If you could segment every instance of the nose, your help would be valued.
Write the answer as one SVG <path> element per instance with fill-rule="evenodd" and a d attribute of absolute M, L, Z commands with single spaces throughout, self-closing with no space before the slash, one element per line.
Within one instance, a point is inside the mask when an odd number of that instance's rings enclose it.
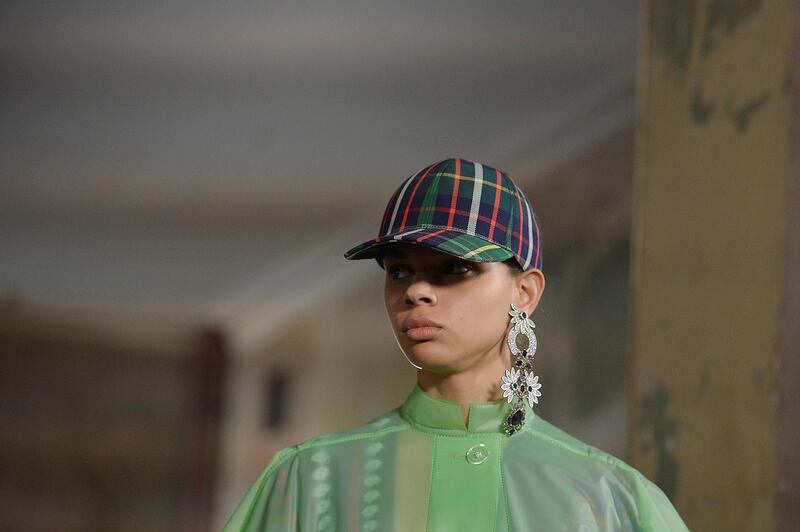
<path fill-rule="evenodd" d="M 418 278 L 409 284 L 405 293 L 405 301 L 407 305 L 415 306 L 421 304 L 436 304 L 437 298 L 435 290 L 431 283 L 422 278 Z"/>

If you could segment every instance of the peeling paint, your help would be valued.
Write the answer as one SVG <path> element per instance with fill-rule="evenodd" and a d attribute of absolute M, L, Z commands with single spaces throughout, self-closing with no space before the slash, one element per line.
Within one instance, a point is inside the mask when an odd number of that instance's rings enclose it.
<path fill-rule="evenodd" d="M 652 10 L 650 24 L 654 50 L 665 58 L 672 71 L 682 79 L 688 71 L 694 51 L 699 48 L 699 57 L 702 62 L 711 54 L 742 24 L 757 14 L 762 8 L 763 0 L 713 0 L 709 3 L 698 0 L 673 0 L 665 2 L 654 2 L 650 4 Z M 699 24 L 703 24 L 698 40 L 695 34 L 695 29 Z"/>
<path fill-rule="evenodd" d="M 770 93 L 764 93 L 751 99 L 738 106 L 734 107 L 730 102 L 726 102 L 726 113 L 733 121 L 736 126 L 738 133 L 744 133 L 749 126 L 753 115 L 759 111 L 767 102 L 770 98 Z"/>
<path fill-rule="evenodd" d="M 707 7 L 703 35 L 702 56 L 706 57 L 718 47 L 722 41 L 744 22 L 756 14 L 761 9 L 763 0 L 713 0 Z"/>
<path fill-rule="evenodd" d="M 763 6 L 763 0 L 713 0 L 705 2 L 698 0 L 675 0 L 667 2 L 651 2 L 650 26 L 654 53 L 662 56 L 666 63 L 668 73 L 681 82 L 686 78 L 694 61 L 701 72 L 710 56 L 743 24 L 759 13 Z M 753 115 L 759 111 L 769 98 L 769 94 L 763 94 L 738 106 L 726 102 L 725 115 L 733 121 L 739 134 L 748 130 Z M 688 110 L 694 124 L 702 126 L 708 125 L 714 117 L 717 103 L 712 99 L 703 97 L 702 78 L 692 89 Z M 695 31 L 700 24 L 703 29 Z M 788 82 L 784 80 L 785 91 Z"/>
<path fill-rule="evenodd" d="M 686 74 L 690 63 L 699 3 L 698 0 L 675 0 L 667 2 L 650 2 L 651 11 L 650 26 L 653 42 L 653 50 L 665 58 L 672 70 L 680 79 Z"/>
<path fill-rule="evenodd" d="M 690 104 L 691 115 L 694 122 L 699 125 L 707 125 L 714 113 L 714 104 L 709 100 L 703 102 L 702 93 L 702 89 L 699 85 L 694 88 Z"/>

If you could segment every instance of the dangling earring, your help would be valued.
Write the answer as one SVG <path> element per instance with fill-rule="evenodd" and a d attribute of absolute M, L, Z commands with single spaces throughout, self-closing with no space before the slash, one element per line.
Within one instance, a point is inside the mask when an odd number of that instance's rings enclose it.
<path fill-rule="evenodd" d="M 510 436 L 520 429 L 525 420 L 525 412 L 523 400 L 527 400 L 531 409 L 541 395 L 540 389 L 541 385 L 532 371 L 532 360 L 537 348 L 537 340 L 533 329 L 535 325 L 525 312 L 520 310 L 512 303 L 510 312 L 512 327 L 507 334 L 507 343 L 514 358 L 511 369 L 506 370 L 501 387 L 508 402 L 514 402 L 503 424 L 504 431 Z"/>

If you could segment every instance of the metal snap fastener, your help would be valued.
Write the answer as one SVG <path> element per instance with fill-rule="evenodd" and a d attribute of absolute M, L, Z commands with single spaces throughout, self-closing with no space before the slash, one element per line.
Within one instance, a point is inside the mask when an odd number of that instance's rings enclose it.
<path fill-rule="evenodd" d="M 477 465 L 485 462 L 488 457 L 490 453 L 485 444 L 481 444 L 473 445 L 466 453 L 466 459 L 470 464 Z"/>

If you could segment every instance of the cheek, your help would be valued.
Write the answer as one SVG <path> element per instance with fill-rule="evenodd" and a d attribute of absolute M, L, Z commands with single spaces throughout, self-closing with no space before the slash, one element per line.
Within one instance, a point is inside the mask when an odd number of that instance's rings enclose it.
<path fill-rule="evenodd" d="M 506 305 L 505 300 L 499 297 L 486 297 L 485 294 L 493 292 L 484 292 L 482 297 L 471 298 L 459 302 L 453 313 L 457 318 L 459 331 L 463 337 L 473 339 L 486 339 L 494 342 L 500 335 L 504 334 L 510 318 L 508 314 L 510 307 Z"/>
<path fill-rule="evenodd" d="M 400 329 L 400 324 L 398 320 L 398 313 L 401 313 L 407 310 L 403 304 L 403 293 L 396 290 L 390 287 L 386 286 L 384 288 L 384 307 L 389 318 L 391 325 L 397 333 Z"/>

